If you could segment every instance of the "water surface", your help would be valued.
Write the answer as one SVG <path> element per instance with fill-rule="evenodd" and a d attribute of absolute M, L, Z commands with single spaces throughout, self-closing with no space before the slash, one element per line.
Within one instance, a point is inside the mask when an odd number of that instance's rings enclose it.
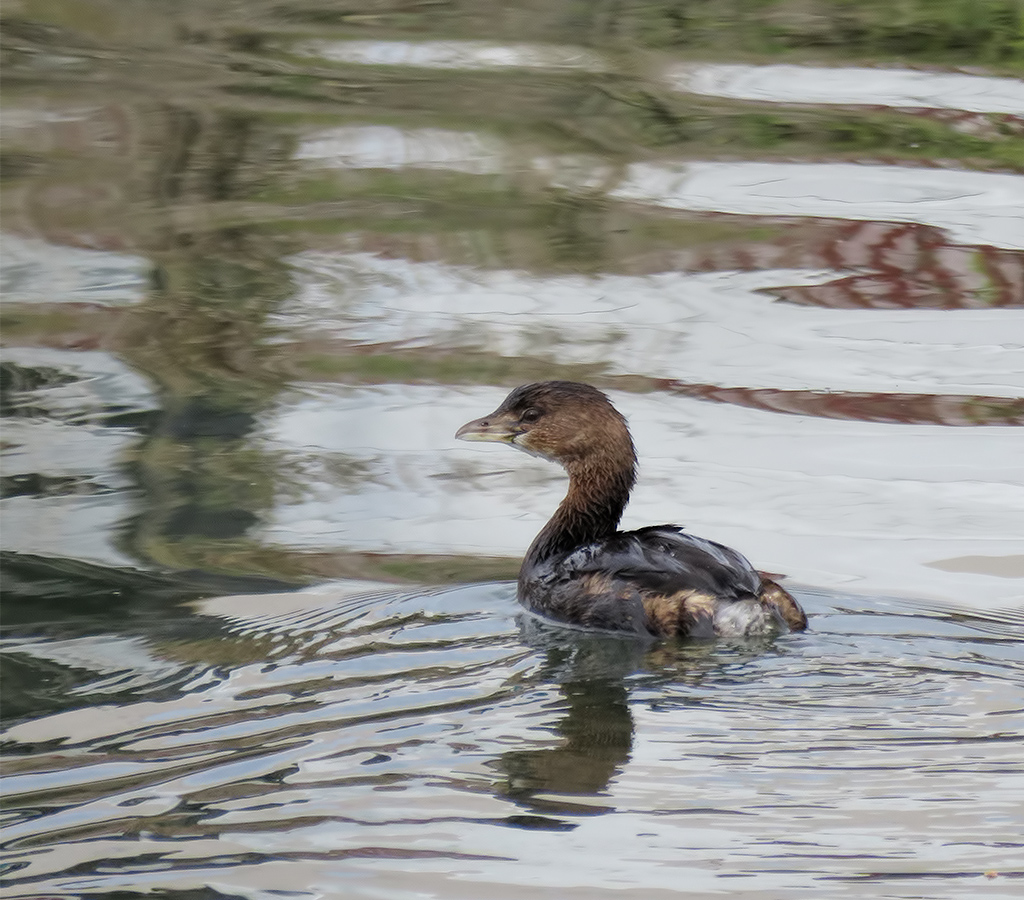
<path fill-rule="evenodd" d="M 330 898 L 497 897 L 1018 897 L 1024 885 L 1024 453 L 1024 103 L 1018 8 L 1010 2 L 863 4 L 810 15 L 795 3 L 492 6 L 484 2 L 347 9 L 318 2 L 152 4 L 13 0 L 4 6 L 2 117 L 2 542 L 3 886 L 8 897 Z M 605 389 L 631 422 L 642 466 L 626 526 L 672 521 L 742 549 L 759 568 L 782 575 L 812 616 L 809 632 L 753 642 L 647 644 L 555 628 L 522 616 L 513 596 L 518 558 L 565 490 L 559 470 L 503 448 L 455 444 L 456 427 L 492 409 L 513 385 L 544 378 L 584 379 Z"/>
<path fill-rule="evenodd" d="M 410 593 L 351 582 L 297 594 L 235 596 L 202 602 L 173 616 L 95 636 L 65 626 L 63 636 L 13 641 L 11 658 L 32 669 L 72 666 L 78 673 L 69 708 L 13 725 L 6 794 L 17 810 L 7 821 L 8 896 L 91 895 L 121 891 L 214 889 L 211 896 L 423 896 L 515 896 L 525 889 L 538 896 L 703 896 L 722 891 L 765 897 L 798 891 L 831 896 L 1017 896 L 1021 877 L 1022 624 L 991 618 L 958 617 L 890 602 L 802 591 L 814 630 L 772 641 L 648 647 L 628 640 L 568 633 L 525 618 L 516 609 L 511 584 Z"/>

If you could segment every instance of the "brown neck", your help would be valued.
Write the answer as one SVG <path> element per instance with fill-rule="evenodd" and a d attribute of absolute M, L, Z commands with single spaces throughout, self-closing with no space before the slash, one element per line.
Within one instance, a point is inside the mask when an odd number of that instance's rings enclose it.
<path fill-rule="evenodd" d="M 550 520 L 534 540 L 524 559 L 524 568 L 614 534 L 635 482 L 635 454 L 630 441 L 627 453 L 623 447 L 618 455 L 609 454 L 565 463 L 570 479 L 569 488 L 566 496 Z"/>

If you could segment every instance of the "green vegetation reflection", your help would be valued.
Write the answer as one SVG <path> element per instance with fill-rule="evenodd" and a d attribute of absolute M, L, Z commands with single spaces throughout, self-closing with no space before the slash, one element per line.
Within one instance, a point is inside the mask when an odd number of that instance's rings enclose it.
<path fill-rule="evenodd" d="M 922 62 L 1024 72 L 1024 10 L 1012 0 L 810 0 L 754 0 L 603 4 L 531 2 L 509 10 L 488 0 L 417 4 L 386 0 L 360 11 L 322 0 L 262 0 L 236 7 L 208 0 L 173 6 L 99 0 L 12 0 L 3 10 L 4 142 L 0 188 L 5 230 L 52 247 L 136 255 L 149 270 L 141 301 L 124 309 L 73 301 L 58 290 L 43 303 L 7 305 L 2 314 L 7 345 L 111 352 L 150 379 L 160 410 L 123 425 L 139 435 L 120 463 L 137 489 L 136 513 L 118 535 L 121 546 L 145 564 L 173 571 L 260 573 L 297 580 L 330 575 L 429 582 L 513 577 L 515 561 L 342 553 L 310 554 L 269 547 L 252 537 L 282 499 L 301 495 L 301 478 L 255 437 L 293 382 L 511 384 L 548 377 L 572 378 L 628 390 L 674 390 L 707 399 L 772 407 L 778 397 L 712 395 L 716 386 L 683 386 L 616 375 L 611 362 L 569 366 L 539 349 L 531 357 L 503 358 L 481 346 L 408 348 L 283 330 L 277 314 L 301 292 L 294 254 L 314 250 L 542 273 L 597 275 L 748 268 L 751 247 L 787 265 L 787 243 L 810 247 L 812 226 L 628 207 L 606 196 L 631 162 L 662 159 L 904 160 L 1024 172 L 1024 128 L 1019 117 L 973 113 L 966 124 L 954 115 L 762 105 L 671 92 L 656 75 L 668 61 Z M 463 71 L 333 62 L 297 52 L 303 41 L 423 41 L 433 38 L 586 46 L 607 63 L 588 72 L 572 67 Z M 495 153 L 480 173 L 382 160 L 299 160 L 297 150 L 316 133 L 369 127 L 392 128 L 400 137 L 430 129 L 477 138 Z M 963 422 L 1017 422 L 1019 408 L 992 398 L 967 398 L 946 405 Z M 935 306 L 1003 301 L 994 287 L 996 265 L 980 268 L 969 298 L 933 296 Z M 934 421 L 937 413 L 905 403 L 889 413 L 891 421 Z M 39 493 L 64 486 L 32 474 L 4 490 Z M 342 458 L 332 461 L 348 488 L 371 474 Z M 817 396 L 806 398 L 805 414 L 836 414 Z M 703 248 L 719 253 L 721 264 L 701 258 Z M 814 261 L 828 260 L 826 249 L 814 244 Z"/>

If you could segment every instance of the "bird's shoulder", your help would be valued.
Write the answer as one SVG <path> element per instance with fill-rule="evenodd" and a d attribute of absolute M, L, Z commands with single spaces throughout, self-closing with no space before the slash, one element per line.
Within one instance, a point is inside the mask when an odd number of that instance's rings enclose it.
<path fill-rule="evenodd" d="M 743 555 L 724 545 L 686 532 L 679 525 L 665 524 L 645 527 L 634 531 L 618 532 L 609 537 L 577 549 L 563 560 L 560 568 L 564 577 L 578 577 L 599 573 L 611 578 L 629 581 L 642 591 L 668 594 L 685 590 L 693 590 L 724 598 L 759 594 L 762 579 Z"/>

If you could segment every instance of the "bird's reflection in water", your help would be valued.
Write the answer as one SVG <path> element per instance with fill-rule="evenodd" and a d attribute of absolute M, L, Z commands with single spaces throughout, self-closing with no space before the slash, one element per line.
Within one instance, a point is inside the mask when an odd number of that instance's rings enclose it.
<path fill-rule="evenodd" d="M 708 675 L 762 654 L 772 642 L 770 638 L 732 642 L 653 642 L 613 635 L 570 630 L 523 614 L 518 618 L 523 641 L 547 656 L 536 678 L 540 683 L 557 685 L 564 713 L 556 725 L 547 728 L 559 738 L 557 746 L 507 751 L 491 763 L 502 774 L 495 790 L 528 812 L 509 818 L 510 825 L 551 830 L 571 830 L 576 824 L 556 816 L 598 815 L 614 810 L 606 800 L 610 783 L 628 764 L 634 743 L 634 721 L 629 702 L 630 688 L 640 685 L 646 688 L 669 683 L 699 687 Z"/>
<path fill-rule="evenodd" d="M 609 808 L 592 800 L 605 792 L 611 780 L 629 760 L 633 736 L 633 722 L 627 702 L 627 690 L 621 681 L 602 679 L 565 682 L 559 686 L 567 701 L 566 714 L 554 730 L 562 739 L 558 746 L 545 749 L 508 751 L 495 762 L 507 779 L 498 792 L 523 806 L 542 812 L 606 812 Z"/>
<path fill-rule="evenodd" d="M 650 644 L 637 640 L 579 632 L 545 624 L 525 614 L 519 618 L 523 641 L 546 654 L 546 660 L 537 677 L 540 682 L 556 684 L 564 702 L 564 715 L 552 729 L 559 738 L 558 746 L 507 751 L 492 763 L 503 774 L 496 791 L 534 814 L 513 817 L 509 824 L 562 831 L 576 826 L 550 815 L 608 812 L 610 808 L 598 799 L 606 792 L 610 782 L 629 760 L 633 741 L 633 719 L 629 708 L 626 678 L 642 666 Z"/>

